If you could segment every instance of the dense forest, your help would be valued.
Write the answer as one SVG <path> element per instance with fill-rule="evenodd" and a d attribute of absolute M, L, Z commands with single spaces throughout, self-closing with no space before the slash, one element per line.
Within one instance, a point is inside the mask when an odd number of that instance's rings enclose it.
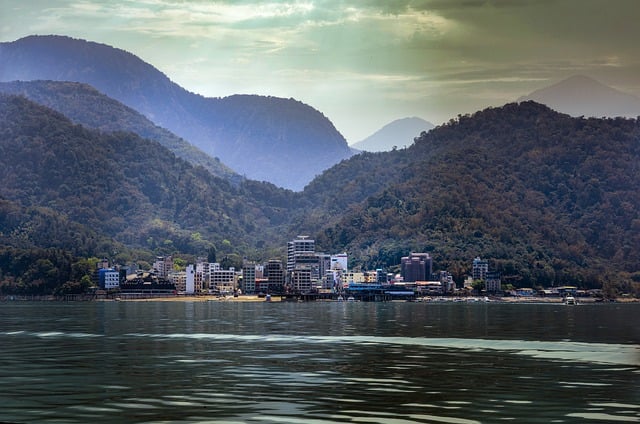
<path fill-rule="evenodd" d="M 51 108 L 63 114 L 75 123 L 104 132 L 132 132 L 144 138 L 156 141 L 170 150 L 177 156 L 196 166 L 200 165 L 216 176 L 238 181 L 241 177 L 223 164 L 217 158 L 213 158 L 183 139 L 175 135 L 169 131 L 154 124 L 141 114 L 129 107 L 101 93 L 94 88 L 86 84 L 62 81 L 15 81 L 0 83 L 0 92 L 11 94 L 22 95 L 37 103 Z"/>
<path fill-rule="evenodd" d="M 0 95 L 0 225 L 0 237 L 4 245 L 20 249 L 56 248 L 78 257 L 98 256 L 131 261 L 143 257 L 146 261 L 155 254 L 167 254 L 178 252 L 189 255 L 204 255 L 212 247 L 217 246 L 221 254 L 232 255 L 241 262 L 241 253 L 256 252 L 256 246 L 264 244 L 282 218 L 279 207 L 270 207 L 258 198 L 246 195 L 247 189 L 215 176 L 201 167 L 195 167 L 181 159 L 156 142 L 144 139 L 133 133 L 105 133 L 75 125 L 62 115 L 21 97 Z M 267 184 L 254 183 L 250 188 L 273 187 Z M 140 249 L 146 254 L 132 254 Z"/>
<path fill-rule="evenodd" d="M 575 284 L 584 287 L 599 287 L 610 282 L 640 282 L 640 252 L 632 247 L 640 245 L 640 197 L 637 192 L 640 185 L 640 123 L 635 120 L 570 118 L 531 101 L 484 110 L 472 116 L 463 116 L 417 138 L 414 145 L 397 155 L 404 156 L 403 165 L 393 180 L 327 227 L 317 239 L 322 244 L 359 250 L 361 259 L 369 267 L 396 261 L 405 248 L 430 252 L 439 266 L 451 270 L 458 279 L 468 272 L 469 264 L 475 255 L 490 259 L 493 269 L 502 273 L 504 280 L 517 286 Z M 365 159 L 369 168 L 382 169 L 387 156 L 377 163 L 372 155 Z M 354 191 L 354 200 L 363 196 Z"/>
<path fill-rule="evenodd" d="M 532 102 L 505 105 L 458 118 L 416 138 L 412 147 L 383 153 L 363 153 L 343 161 L 321 174 L 300 194 L 255 180 L 229 181 L 177 157 L 164 146 L 133 133 L 90 129 L 71 122 L 66 116 L 21 97 L 0 94 L 0 243 L 0 289 L 6 293 L 70 293 L 84 290 L 88 283 L 83 272 L 100 256 L 122 263 L 148 263 L 156 255 L 174 254 L 186 261 L 213 253 L 227 265 L 240 266 L 243 258 L 261 261 L 283 255 L 286 241 L 301 233 L 314 236 L 318 249 L 329 253 L 348 252 L 352 267 L 396 269 L 401 257 L 414 250 L 432 253 L 436 269 L 449 270 L 459 283 L 469 273 L 473 257 L 485 257 L 508 285 L 523 287 L 574 284 L 586 288 L 603 287 L 609 291 L 638 292 L 640 287 L 640 252 L 634 247 L 640 245 L 640 124 L 637 120 L 571 118 Z"/>

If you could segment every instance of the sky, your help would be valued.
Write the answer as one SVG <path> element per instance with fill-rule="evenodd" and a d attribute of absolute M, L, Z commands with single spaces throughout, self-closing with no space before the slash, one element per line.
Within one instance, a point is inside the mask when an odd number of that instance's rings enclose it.
<path fill-rule="evenodd" d="M 59 34 L 107 44 L 130 52 L 156 67 L 187 90 L 213 98 L 237 94 L 256 94 L 298 99 L 314 107 L 330 119 L 350 144 L 360 141 L 395 119 L 417 116 L 436 124 L 491 106 L 499 106 L 573 75 L 586 75 L 625 92 L 640 96 L 640 0 L 290 0 L 286 1 L 230 0 L 0 0 L 0 41 L 12 41 L 28 35 Z"/>

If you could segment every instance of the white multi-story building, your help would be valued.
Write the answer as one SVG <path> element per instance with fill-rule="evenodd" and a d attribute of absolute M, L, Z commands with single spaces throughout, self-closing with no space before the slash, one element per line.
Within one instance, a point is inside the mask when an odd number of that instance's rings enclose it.
<path fill-rule="evenodd" d="M 303 256 L 307 257 L 311 255 L 315 254 L 315 241 L 307 237 L 309 236 L 299 236 L 296 239 L 287 243 L 287 272 L 291 272 L 296 266 L 296 263 L 299 256 Z"/>
<path fill-rule="evenodd" d="M 488 260 L 483 260 L 479 257 L 477 257 L 473 260 L 472 269 L 472 276 L 473 280 L 486 280 L 487 274 L 489 270 L 488 264 Z"/>
<path fill-rule="evenodd" d="M 191 295 L 189 294 L 194 294 L 196 291 L 195 280 L 196 282 L 195 275 L 195 269 L 194 265 L 190 264 L 186 266 L 186 270 L 185 293 Z"/>
<path fill-rule="evenodd" d="M 111 268 L 106 269 L 101 269 L 99 272 L 100 287 L 106 290 L 118 288 L 120 285 L 120 272 Z"/>
<path fill-rule="evenodd" d="M 216 291 L 222 294 L 228 294 L 232 293 L 236 290 L 237 286 L 236 272 L 234 268 L 229 268 L 231 269 L 225 270 L 220 269 L 212 271 L 211 276 L 211 281 L 210 285 L 209 290 Z"/>
<path fill-rule="evenodd" d="M 208 283 L 210 278 L 210 272 L 211 264 L 207 262 L 199 261 L 198 261 L 195 266 L 195 272 L 201 276 L 202 277 L 200 277 L 203 281 Z"/>
<path fill-rule="evenodd" d="M 257 267 L 255 263 L 251 262 L 248 262 L 244 264 L 242 271 L 242 284 L 240 288 L 244 294 L 250 294 L 255 293 L 256 287 L 256 281 Z"/>

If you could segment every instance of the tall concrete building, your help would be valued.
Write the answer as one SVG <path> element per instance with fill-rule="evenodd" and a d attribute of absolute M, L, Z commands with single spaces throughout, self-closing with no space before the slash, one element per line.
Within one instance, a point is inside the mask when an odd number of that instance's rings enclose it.
<path fill-rule="evenodd" d="M 257 269 L 255 262 L 245 262 L 243 266 L 242 273 L 242 284 L 240 288 L 244 294 L 251 294 L 255 293 L 256 287 L 256 273 Z"/>
<path fill-rule="evenodd" d="M 193 294 L 196 292 L 195 281 L 195 269 L 194 265 L 190 264 L 186 266 L 186 270 L 185 293 L 188 294 Z"/>
<path fill-rule="evenodd" d="M 486 280 L 489 269 L 487 260 L 483 260 L 479 257 L 477 257 L 473 260 L 472 269 L 472 276 L 473 280 Z"/>
<path fill-rule="evenodd" d="M 284 290 L 285 278 L 285 270 L 281 261 L 277 260 L 269 260 L 264 270 L 265 277 L 267 278 L 268 283 L 268 287 L 269 293 L 279 293 Z"/>
<path fill-rule="evenodd" d="M 296 267 L 296 268 L 290 272 L 290 285 L 293 292 L 300 293 L 307 293 L 311 292 L 314 287 L 314 282 L 318 279 L 314 279 L 312 269 L 309 267 L 304 266 Z"/>
<path fill-rule="evenodd" d="M 431 277 L 432 271 L 432 259 L 428 253 L 411 253 L 410 255 L 401 259 L 401 272 L 404 282 L 428 281 Z"/>
<path fill-rule="evenodd" d="M 291 271 L 295 268 L 296 264 L 297 258 L 302 255 L 307 256 L 310 254 L 315 254 L 315 241 L 307 237 L 309 236 L 298 236 L 296 239 L 287 243 L 287 272 Z"/>
<path fill-rule="evenodd" d="M 168 256 L 164 257 L 160 256 L 156 257 L 156 261 L 154 263 L 152 267 L 156 274 L 160 278 L 168 278 L 169 274 L 173 269 L 173 260 L 172 256 Z"/>

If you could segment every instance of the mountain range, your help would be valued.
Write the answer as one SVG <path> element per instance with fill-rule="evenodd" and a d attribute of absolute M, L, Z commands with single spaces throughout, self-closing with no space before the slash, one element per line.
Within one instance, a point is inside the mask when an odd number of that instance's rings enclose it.
<path fill-rule="evenodd" d="M 110 97 L 136 110 L 157 125 L 171 131 L 213 157 L 218 158 L 237 173 L 255 180 L 271 182 L 282 187 L 298 190 L 327 168 L 353 154 L 344 138 L 327 118 L 314 108 L 293 99 L 247 95 L 237 95 L 221 98 L 208 98 L 189 92 L 173 82 L 157 69 L 128 52 L 102 44 L 60 36 L 29 36 L 13 42 L 0 43 L 0 81 L 56 80 L 86 83 Z"/>
<path fill-rule="evenodd" d="M 348 252 L 352 267 L 395 269 L 401 258 L 413 250 L 431 253 L 436 269 L 450 270 L 459 284 L 469 272 L 472 259 L 478 256 L 489 259 L 492 269 L 501 273 L 505 282 L 521 287 L 573 284 L 583 287 L 617 287 L 640 293 L 640 252 L 634 247 L 640 244 L 640 122 L 636 119 L 571 117 L 529 100 L 458 117 L 434 129 L 416 134 L 408 147 L 384 152 L 363 152 L 333 165 L 296 192 L 263 182 L 242 178 L 221 166 L 193 163 L 184 140 L 158 127 L 132 109 L 82 83 L 33 81 L 0 84 L 0 102 L 0 264 L 0 284 L 15 284 L 18 271 L 9 277 L 1 261 L 10 256 L 19 265 L 24 253 L 42 250 L 39 275 L 55 275 L 46 261 L 67 257 L 108 256 L 121 263 L 151 259 L 155 255 L 175 254 L 193 258 L 214 250 L 228 262 L 240 267 L 243 257 L 261 261 L 282 255 L 286 241 L 299 234 L 313 235 L 319 248 L 328 252 Z M 243 103 L 236 111 L 276 104 L 304 111 L 296 101 L 239 95 L 228 100 Z M 305 114 L 296 125 L 303 129 L 306 121 Z M 261 132 L 258 124 L 251 132 Z"/>
<path fill-rule="evenodd" d="M 428 131 L 435 127 L 433 124 L 421 118 L 415 117 L 409 117 L 395 120 L 386 125 L 368 137 L 358 142 L 351 145 L 352 148 L 363 151 L 374 152 L 389 151 L 395 148 L 407 147 L 413 143 L 415 137 L 417 137 L 424 131 Z"/>
<path fill-rule="evenodd" d="M 370 266 L 397 261 L 407 247 L 432 253 L 434 261 L 453 271 L 466 269 L 474 255 L 492 258 L 492 267 L 502 273 L 505 280 L 522 279 L 517 284 L 556 284 L 571 283 L 594 286 L 606 279 L 620 280 L 625 273 L 635 273 L 640 282 L 635 264 L 640 259 L 631 246 L 639 243 L 640 175 L 637 171 L 640 155 L 640 123 L 636 120 L 571 118 L 532 101 L 484 110 L 422 134 L 410 148 L 387 153 L 359 155 L 333 168 L 330 177 L 342 185 L 342 193 L 335 200 L 339 208 L 349 205 L 333 225 L 324 227 L 317 239 L 319 243 L 350 250 L 356 246 Z M 316 184 L 327 190 L 328 181 L 318 179 L 304 191 L 310 195 Z M 377 185 L 367 183 L 367 175 L 376 175 Z M 349 192 L 353 197 L 344 199 Z"/>
<path fill-rule="evenodd" d="M 393 267 L 410 251 L 431 252 L 437 268 L 450 270 L 458 281 L 466 275 L 475 256 L 489 257 L 493 268 L 503 274 L 505 281 L 520 286 L 574 283 L 582 287 L 598 287 L 610 280 L 636 282 L 640 253 L 633 247 L 639 244 L 640 188 L 640 125 L 637 120 L 572 118 L 530 101 L 487 109 L 423 133 L 410 148 L 388 152 L 362 153 L 329 169 L 299 193 L 246 179 L 235 185 L 173 155 L 166 147 L 128 132 L 104 132 L 77 125 L 59 113 L 21 97 L 0 94 L 0 201 L 3 245 L 18 248 L 48 248 L 54 246 L 83 255 L 109 255 L 116 249 L 123 264 L 135 257 L 182 252 L 193 255 L 204 254 L 213 247 L 230 258 L 266 258 L 282 250 L 287 240 L 298 234 L 313 234 L 317 244 L 329 251 L 347 251 L 354 268 Z"/>
<path fill-rule="evenodd" d="M 624 117 L 635 118 L 640 116 L 640 98 L 624 92 L 617 90 L 589 77 L 581 75 L 575 75 L 547 87 L 542 88 L 518 99 L 518 101 L 532 100 L 546 105 L 555 110 L 577 117 L 581 116 L 592 117 Z"/>

